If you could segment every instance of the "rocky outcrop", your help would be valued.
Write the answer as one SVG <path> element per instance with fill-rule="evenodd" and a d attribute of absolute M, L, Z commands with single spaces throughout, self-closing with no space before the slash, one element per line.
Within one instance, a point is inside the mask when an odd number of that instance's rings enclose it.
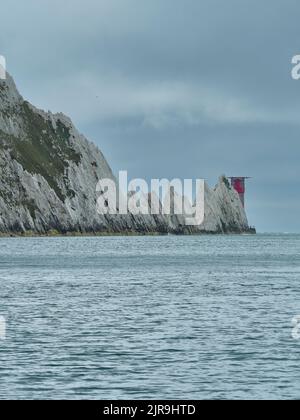
<path fill-rule="evenodd" d="M 0 234 L 46 234 L 50 232 L 67 233 L 149 233 L 201 233 L 210 232 L 214 233 L 243 232 L 249 231 L 246 215 L 236 192 L 232 190 L 226 178 L 222 176 L 214 190 L 205 186 L 205 221 L 200 227 L 185 227 L 180 217 L 174 214 L 169 216 L 159 215 L 99 215 L 96 210 L 96 185 L 99 180 L 105 178 L 115 179 L 109 166 L 100 150 L 77 131 L 69 118 L 62 114 L 47 113 L 36 108 L 22 98 L 17 89 L 12 78 L 8 75 L 6 80 L 0 80 Z"/>

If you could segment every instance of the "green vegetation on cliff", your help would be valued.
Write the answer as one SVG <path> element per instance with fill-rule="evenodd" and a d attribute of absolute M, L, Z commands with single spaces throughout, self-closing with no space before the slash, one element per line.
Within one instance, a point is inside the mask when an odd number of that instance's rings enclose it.
<path fill-rule="evenodd" d="M 10 150 L 11 158 L 19 162 L 25 170 L 32 174 L 40 174 L 45 178 L 50 186 L 56 193 L 60 200 L 64 201 L 66 197 L 58 184 L 57 180 L 64 178 L 70 161 L 80 164 L 81 159 L 81 155 L 74 150 L 71 144 L 70 137 L 70 130 L 59 120 L 55 130 L 50 119 L 46 120 L 43 116 L 38 113 L 34 112 L 27 102 L 23 102 L 21 106 L 20 112 L 25 125 L 25 138 L 21 139 L 16 137 L 6 135 L 7 144 Z M 66 184 L 67 195 L 73 196 L 74 192 Z M 6 134 L 0 133 L 1 137 Z"/>

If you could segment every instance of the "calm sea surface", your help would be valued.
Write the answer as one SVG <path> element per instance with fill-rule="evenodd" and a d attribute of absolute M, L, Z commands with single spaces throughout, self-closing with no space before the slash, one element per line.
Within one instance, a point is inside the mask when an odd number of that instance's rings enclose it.
<path fill-rule="evenodd" d="M 248 236 L 69 238 L 0 239 L 0 315 L 6 318 L 6 340 L 0 340 L 0 398 L 35 399 L 225 399 L 300 398 L 300 342 L 292 338 L 292 318 L 300 314 L 300 235 L 258 235 Z"/>

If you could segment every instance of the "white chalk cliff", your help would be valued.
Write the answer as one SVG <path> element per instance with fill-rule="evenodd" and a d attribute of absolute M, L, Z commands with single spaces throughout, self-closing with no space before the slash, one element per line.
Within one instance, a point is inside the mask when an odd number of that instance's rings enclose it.
<path fill-rule="evenodd" d="M 0 80 L 0 234 L 46 234 L 54 231 L 60 233 L 143 233 L 183 233 L 187 234 L 200 233 L 240 233 L 249 231 L 247 218 L 237 193 L 231 188 L 226 178 L 222 176 L 214 190 L 205 185 L 205 220 L 201 226 L 185 227 L 181 216 L 147 215 L 99 215 L 96 210 L 96 185 L 99 180 L 105 178 L 115 178 L 101 151 L 77 131 L 69 118 L 62 114 L 47 113 L 36 108 L 24 100 L 18 91 L 12 78 L 8 74 L 6 80 Z"/>

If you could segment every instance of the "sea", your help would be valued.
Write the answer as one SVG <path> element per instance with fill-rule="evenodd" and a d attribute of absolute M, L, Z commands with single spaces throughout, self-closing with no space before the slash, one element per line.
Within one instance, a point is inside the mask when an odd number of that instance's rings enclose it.
<path fill-rule="evenodd" d="M 197 236 L 0 238 L 0 399 L 90 399 L 95 400 L 112 399 L 129 400 L 156 399 L 223 399 L 300 399 L 300 235 L 282 234 L 259 234 L 255 235 Z"/>

